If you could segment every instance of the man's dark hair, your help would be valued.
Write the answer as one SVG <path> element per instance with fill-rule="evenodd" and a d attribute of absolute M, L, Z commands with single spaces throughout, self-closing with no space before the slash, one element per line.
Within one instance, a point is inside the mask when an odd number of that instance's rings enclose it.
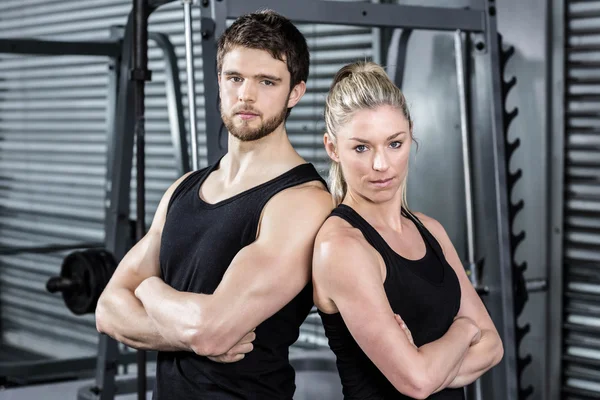
<path fill-rule="evenodd" d="M 218 40 L 217 63 L 217 70 L 220 74 L 225 54 L 237 46 L 267 51 L 276 59 L 286 62 L 291 76 L 290 89 L 302 81 L 307 81 L 309 70 L 309 52 L 305 38 L 289 19 L 271 10 L 265 10 L 245 15 L 238 18 L 223 34 Z"/>

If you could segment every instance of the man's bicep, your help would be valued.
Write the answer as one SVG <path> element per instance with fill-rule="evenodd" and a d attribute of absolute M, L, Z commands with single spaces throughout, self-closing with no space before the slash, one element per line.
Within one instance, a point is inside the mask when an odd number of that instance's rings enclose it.
<path fill-rule="evenodd" d="M 189 173 L 181 177 L 166 190 L 158 206 L 154 216 L 152 224 L 145 236 L 130 249 L 120 262 L 107 287 L 108 288 L 125 288 L 132 291 L 146 278 L 160 275 L 159 257 L 162 231 L 166 220 L 167 209 L 172 196 L 176 189 L 189 174 Z"/>
<path fill-rule="evenodd" d="M 214 294 L 213 303 L 224 320 L 220 322 L 232 327 L 226 330 L 235 331 L 235 335 L 240 337 L 273 315 L 293 299 L 304 288 L 311 278 L 311 263 L 314 239 L 318 230 L 329 212 L 328 206 L 329 198 L 323 196 L 319 199 L 302 199 L 302 196 L 282 196 L 266 208 L 261 223 L 259 236 L 255 242 L 241 250 L 235 257 Z M 298 206 L 298 212 L 290 213 L 289 207 Z"/>

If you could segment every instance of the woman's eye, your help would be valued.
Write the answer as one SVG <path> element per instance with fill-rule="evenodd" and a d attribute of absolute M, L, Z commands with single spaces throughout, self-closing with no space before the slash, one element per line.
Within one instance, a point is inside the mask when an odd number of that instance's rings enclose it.
<path fill-rule="evenodd" d="M 402 142 L 396 141 L 390 143 L 390 147 L 394 149 L 400 148 L 402 144 Z"/>
<path fill-rule="evenodd" d="M 364 145 L 359 145 L 355 147 L 355 151 L 359 153 L 365 152 L 367 149 L 368 148 Z"/>

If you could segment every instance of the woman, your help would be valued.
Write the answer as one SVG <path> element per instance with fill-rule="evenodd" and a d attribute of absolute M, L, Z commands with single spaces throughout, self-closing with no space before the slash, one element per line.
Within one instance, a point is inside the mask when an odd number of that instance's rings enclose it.
<path fill-rule="evenodd" d="M 330 187 L 337 207 L 322 227 L 316 239 L 313 266 L 314 296 L 330 345 L 336 356 L 345 399 L 404 399 L 408 398 L 463 399 L 463 388 L 499 362 L 503 354 L 502 343 L 491 319 L 465 273 L 460 260 L 443 227 L 434 219 L 408 209 L 406 201 L 406 182 L 410 149 L 413 141 L 412 123 L 404 96 L 377 64 L 360 62 L 345 66 L 337 73 L 326 101 L 325 116 L 327 132 L 324 136 L 326 150 L 333 163 L 330 172 Z"/>

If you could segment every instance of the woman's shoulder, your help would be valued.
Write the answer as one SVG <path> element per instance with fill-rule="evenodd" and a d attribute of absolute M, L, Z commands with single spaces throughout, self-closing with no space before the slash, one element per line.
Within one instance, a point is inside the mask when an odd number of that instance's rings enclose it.
<path fill-rule="evenodd" d="M 326 220 L 321 227 L 318 233 L 315 241 L 317 245 L 329 245 L 333 244 L 340 245 L 354 245 L 365 240 L 360 230 L 352 226 L 349 222 L 342 218 L 333 215 L 326 219 Z"/>
<path fill-rule="evenodd" d="M 432 217 L 426 215 L 420 212 L 411 211 L 412 215 L 414 215 L 417 219 L 438 242 L 442 247 L 442 249 L 445 249 L 446 242 L 449 240 L 447 233 L 443 226 L 439 221 Z"/>

